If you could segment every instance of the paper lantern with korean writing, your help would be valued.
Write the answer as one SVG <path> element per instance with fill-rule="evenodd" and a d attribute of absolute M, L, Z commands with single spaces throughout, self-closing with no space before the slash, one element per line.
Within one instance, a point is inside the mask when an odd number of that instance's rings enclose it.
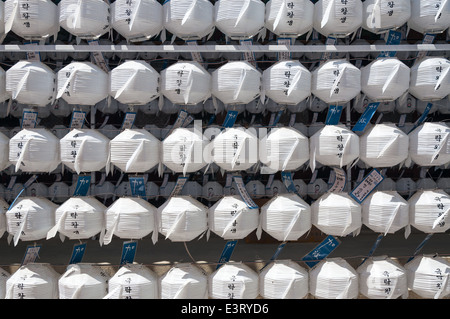
<path fill-rule="evenodd" d="M 413 194 L 414 194 L 417 189 L 416 182 L 410 178 L 408 177 L 402 177 L 396 181 L 396 190 L 400 195 L 405 196 L 409 196 L 406 198 L 408 198 Z"/>
<path fill-rule="evenodd" d="M 146 104 L 159 97 L 159 73 L 148 63 L 142 60 L 129 60 L 110 70 L 109 77 L 110 88 L 109 95 L 121 103 L 125 104 L 138 105 Z"/>
<path fill-rule="evenodd" d="M 313 135 L 310 138 L 310 165 L 313 170 L 316 161 L 323 165 L 342 167 L 351 163 L 359 157 L 359 138 L 356 134 L 349 130 L 345 126 L 339 125 L 326 125 Z"/>
<path fill-rule="evenodd" d="M 203 38 L 213 32 L 215 27 L 214 22 L 214 6 L 210 1 L 204 0 L 172 0 L 170 1 L 165 1 L 163 5 L 163 23 L 165 29 L 174 35 L 184 40 L 195 40 Z"/>
<path fill-rule="evenodd" d="M 157 236 L 158 231 L 155 227 L 155 217 L 157 213 L 157 209 L 146 200 L 136 197 L 121 197 L 115 201 L 106 209 L 105 214 L 106 232 L 103 241 L 105 245 L 110 243 L 114 236 L 125 239 L 140 239 L 152 233 Z M 152 238 L 156 242 L 157 237 Z"/>
<path fill-rule="evenodd" d="M 261 85 L 262 73 L 247 61 L 232 61 L 223 65 L 212 73 L 212 95 L 217 98 L 225 104 L 247 104 L 258 97 L 261 92 Z"/>
<path fill-rule="evenodd" d="M 8 278 L 6 282 L 6 290 L 5 299 L 58 299 L 59 296 L 58 291 L 58 283 L 59 275 L 50 264 L 42 263 L 29 263 L 24 265 L 23 265 Z"/>
<path fill-rule="evenodd" d="M 264 71 L 262 79 L 263 81 L 263 88 L 265 95 L 275 102 L 281 104 L 297 104 L 309 97 L 311 93 L 310 89 L 311 87 L 311 72 L 303 66 L 299 61 L 279 61 Z"/>
<path fill-rule="evenodd" d="M 397 299 L 401 297 L 404 299 L 408 297 L 408 286 L 406 269 L 396 261 L 386 256 L 374 256 L 367 259 L 356 270 L 359 275 L 359 290 L 361 294 L 370 299 Z"/>
<path fill-rule="evenodd" d="M 65 30 L 71 34 L 81 39 L 97 39 L 110 30 L 110 4 L 102 0 L 63 0 L 58 3 L 59 15 L 59 25 Z"/>
<path fill-rule="evenodd" d="M 363 17 L 362 28 L 376 34 L 384 33 L 390 30 L 398 29 L 406 23 L 411 16 L 411 4 L 410 0 L 400 0 L 393 2 L 389 0 L 383 0 L 379 1 L 373 0 L 368 0 L 363 2 Z"/>
<path fill-rule="evenodd" d="M 134 0 L 130 1 L 126 0 L 119 0 L 111 3 L 111 27 L 128 41 L 133 42 L 139 42 L 147 40 L 157 35 L 161 32 L 163 26 L 162 15 L 162 6 L 157 0 Z"/>
<path fill-rule="evenodd" d="M 6 71 L 6 92 L 10 95 L 12 99 L 17 101 L 17 102 L 34 106 L 39 106 L 43 107 L 52 102 L 55 98 L 56 82 L 56 75 L 48 66 L 39 61 L 19 61 Z"/>
<path fill-rule="evenodd" d="M 419 190 L 408 200 L 410 208 L 410 224 L 415 228 L 425 233 L 443 233 L 450 228 L 450 216 L 446 213 L 450 204 L 450 198 L 448 194 L 441 189 Z"/>
<path fill-rule="evenodd" d="M 160 161 L 160 147 L 161 142 L 149 132 L 143 129 L 126 129 L 118 135 L 110 142 L 111 158 L 111 162 L 122 171 L 127 173 L 132 172 L 145 172 L 156 166 Z"/>
<path fill-rule="evenodd" d="M 103 299 L 158 299 L 158 277 L 153 271 L 146 266 L 139 264 L 125 264 L 120 267 L 118 271 L 114 274 L 108 282 L 108 293 Z"/>
<path fill-rule="evenodd" d="M 408 134 L 409 136 L 409 153 L 413 162 L 420 166 L 430 167 L 433 166 L 447 165 L 450 161 L 450 128 L 445 122 L 425 122 Z"/>
<path fill-rule="evenodd" d="M 202 102 L 208 99 L 211 93 L 211 76 L 198 62 L 192 61 L 180 61 L 161 71 L 161 93 L 174 104 L 190 105 Z"/>
<path fill-rule="evenodd" d="M 311 208 L 312 224 L 324 233 L 328 235 L 339 236 L 345 236 L 352 233 L 356 234 L 360 231 L 362 224 L 362 211 L 361 206 L 346 193 L 342 192 L 328 192 L 311 204 Z"/>
<path fill-rule="evenodd" d="M 236 195 L 232 196 L 225 196 L 208 209 L 208 225 L 209 229 L 220 237 L 227 240 L 232 240 L 244 238 L 257 228 L 259 220 L 259 209 L 249 208 L 246 203 L 242 200 L 240 195 Z"/>
<path fill-rule="evenodd" d="M 107 295 L 108 289 L 108 282 L 112 277 L 98 265 L 86 263 L 68 264 L 66 271 L 61 276 L 58 281 L 59 295 L 59 299 L 102 299 Z"/>
<path fill-rule="evenodd" d="M 275 260 L 260 271 L 259 279 L 260 295 L 266 299 L 303 299 L 307 297 L 309 290 L 309 276 L 308 271 L 292 260 Z"/>
<path fill-rule="evenodd" d="M 40 197 L 21 197 L 16 200 L 13 207 L 12 207 L 6 212 L 7 230 L 9 235 L 8 240 L 13 239 L 14 245 L 15 247 L 19 241 L 36 241 L 45 238 L 47 233 L 55 224 L 55 211 L 58 206 L 46 198 Z"/>
<path fill-rule="evenodd" d="M 361 71 L 352 64 L 344 60 L 336 60 L 332 59 L 325 62 L 312 72 L 311 87 L 311 92 L 320 99 L 329 104 L 342 103 L 346 103 L 358 95 L 361 90 Z"/>
<path fill-rule="evenodd" d="M 208 140 L 202 134 L 186 128 L 175 128 L 162 142 L 162 162 L 166 167 L 175 172 L 184 174 L 197 171 L 203 168 L 206 164 L 205 160 L 203 156 L 203 151 Z"/>
<path fill-rule="evenodd" d="M 411 1 L 411 16 L 408 22 L 408 27 L 422 34 L 430 33 L 434 34 L 441 33 L 450 27 L 450 5 L 447 1 L 433 0 L 424 0 L 422 1 Z"/>
<path fill-rule="evenodd" d="M 418 99 L 425 101 L 441 100 L 450 94 L 450 62 L 448 59 L 440 57 L 425 57 L 416 61 L 410 69 L 410 83 L 409 92 Z"/>
<path fill-rule="evenodd" d="M 104 228 L 104 223 L 106 207 L 99 201 L 96 198 L 88 196 L 82 196 L 78 197 L 71 197 L 57 208 L 55 213 L 54 226 L 47 234 L 47 239 L 52 238 L 59 232 L 62 242 L 66 237 L 70 239 L 87 239 L 101 233 L 103 238 Z"/>
<path fill-rule="evenodd" d="M 259 232 L 263 230 L 278 241 L 285 241 L 296 240 L 306 233 L 311 229 L 311 209 L 309 205 L 297 195 L 292 193 L 286 193 L 273 197 L 261 207 L 260 227 Z"/>
<path fill-rule="evenodd" d="M 15 167 L 16 173 L 19 169 L 23 172 L 51 172 L 56 169 L 60 162 L 59 149 L 59 139 L 48 130 L 43 128 L 35 128 L 31 129 L 23 129 L 11 138 L 9 144 L 9 160 Z"/>
<path fill-rule="evenodd" d="M 361 91 L 370 99 L 375 102 L 380 101 L 391 101 L 398 98 L 408 91 L 410 79 L 410 68 L 396 57 L 389 57 L 385 58 L 378 58 L 367 65 L 361 68 Z"/>
<path fill-rule="evenodd" d="M 162 275 L 159 280 L 160 292 L 160 299 L 208 299 L 208 278 L 206 273 L 202 269 L 195 265 L 190 263 L 179 263 L 170 268 L 169 271 Z"/>
<path fill-rule="evenodd" d="M 358 274 L 354 268 L 344 259 L 340 257 L 334 258 L 327 258 L 321 261 L 309 271 L 309 283 L 310 281 L 309 291 L 312 296 L 318 299 L 357 299 L 359 292 L 359 281 Z"/>
<path fill-rule="evenodd" d="M 109 145 L 110 141 L 108 138 L 98 131 L 93 129 L 72 129 L 69 133 L 60 140 L 61 162 L 69 168 L 77 173 L 84 172 L 98 171 L 110 164 L 109 163 L 110 149 Z"/>
<path fill-rule="evenodd" d="M 57 72 L 57 98 L 61 98 L 70 104 L 89 105 L 94 105 L 108 96 L 109 92 L 109 83 L 108 74 L 91 62 L 79 62 L 72 62 Z M 97 0 L 102 2 L 102 0 Z"/>
<path fill-rule="evenodd" d="M 193 240 L 207 231 L 207 207 L 205 206 L 195 199 L 189 196 L 173 196 L 167 200 L 164 204 L 159 207 L 157 212 L 157 216 L 159 232 L 167 239 L 171 240 L 172 242 L 189 241 Z"/>
<path fill-rule="evenodd" d="M 298 37 L 311 31 L 313 26 L 314 4 L 308 0 L 297 0 L 293 1 L 277 0 L 270 0 L 266 3 L 265 22 L 265 27 L 274 34 L 285 37 Z"/>
<path fill-rule="evenodd" d="M 394 124 L 387 123 L 385 124 L 376 124 L 367 129 L 359 139 L 360 143 L 360 159 L 368 165 L 368 166 L 377 168 L 380 167 L 391 167 L 399 164 L 406 160 L 408 156 L 409 139 L 407 135 Z"/>
<path fill-rule="evenodd" d="M 259 294 L 259 275 L 251 268 L 241 262 L 228 262 L 221 266 L 209 275 L 209 296 L 213 299 L 256 299 Z"/>
<path fill-rule="evenodd" d="M 362 223 L 375 232 L 384 234 L 393 233 L 409 225 L 409 203 L 404 199 L 394 190 L 390 191 L 376 191 L 372 193 L 365 199 L 361 205 L 362 209 Z"/>
<path fill-rule="evenodd" d="M 363 6 L 361 0 L 347 0 L 343 1 L 339 0 L 320 0 L 315 3 L 313 26 L 319 33 L 327 37 L 329 36 L 341 38 L 349 35 L 357 30 L 362 25 L 363 15 Z"/>
<path fill-rule="evenodd" d="M 56 4 L 49 0 L 35 0 L 23 2 L 18 0 L 9 0 L 4 2 L 5 33 L 11 31 L 20 37 L 31 40 L 41 40 L 57 34 L 59 30 L 58 13 L 58 8 Z"/>
<path fill-rule="evenodd" d="M 444 258 L 437 255 L 434 256 L 430 255 L 418 255 L 404 265 L 407 272 L 408 289 L 423 299 L 446 299 L 450 293 L 450 284 L 448 278 L 450 271 L 450 263 Z"/>
<path fill-rule="evenodd" d="M 258 140 L 251 130 L 243 128 L 228 128 L 224 130 L 212 141 L 213 145 L 213 157 L 212 155 L 213 162 L 226 171 L 239 171 L 248 169 L 258 162 Z"/>

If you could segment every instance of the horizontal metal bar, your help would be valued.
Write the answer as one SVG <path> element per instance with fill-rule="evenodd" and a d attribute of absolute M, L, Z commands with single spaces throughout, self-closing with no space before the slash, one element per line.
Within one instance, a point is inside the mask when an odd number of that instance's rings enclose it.
<path fill-rule="evenodd" d="M 293 45 L 288 46 L 284 45 L 259 45 L 255 44 L 251 45 L 94 45 L 39 45 L 35 44 L 21 45 L 6 44 L 0 46 L 0 52 L 30 52 L 34 51 L 45 52 L 144 52 L 234 52 L 244 52 L 248 51 L 257 52 L 353 52 L 410 51 L 450 51 L 450 44 L 412 44 L 390 45 Z"/>

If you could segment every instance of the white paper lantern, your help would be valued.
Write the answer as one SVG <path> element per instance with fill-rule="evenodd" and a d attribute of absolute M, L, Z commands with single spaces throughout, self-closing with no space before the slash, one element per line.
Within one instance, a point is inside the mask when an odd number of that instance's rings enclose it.
<path fill-rule="evenodd" d="M 292 193 L 287 193 L 276 196 L 271 199 L 261 207 L 261 229 L 277 240 L 280 241 L 294 241 L 299 239 L 303 235 L 311 229 L 311 208 L 306 202 L 297 195 Z"/>
<path fill-rule="evenodd" d="M 243 239 L 244 238 L 257 228 L 259 220 L 259 209 L 250 209 L 245 202 L 241 199 L 240 195 L 236 195 L 232 196 L 225 196 L 208 209 L 208 225 L 209 229 L 220 237 L 227 240 Z"/>
<path fill-rule="evenodd" d="M 168 199 L 163 205 L 158 208 L 157 216 L 159 231 L 167 239 L 169 239 L 173 242 L 190 241 L 196 238 L 202 234 L 207 230 L 207 208 L 197 200 L 188 196 L 175 196 Z"/>
<path fill-rule="evenodd" d="M 409 89 L 410 73 L 409 67 L 395 57 L 388 57 L 386 58 L 378 58 L 366 66 L 361 68 L 361 90 L 367 97 L 375 102 L 380 101 L 389 101 L 394 100 L 400 97 Z"/>
<path fill-rule="evenodd" d="M 249 169 L 252 166 L 258 162 L 258 140 L 251 130 L 243 128 L 228 128 L 224 130 L 212 141 L 213 145 L 213 154 L 212 159 L 219 167 L 227 171 L 237 171 Z"/>
<path fill-rule="evenodd" d="M 446 212 L 450 204 L 450 197 L 446 192 L 440 189 L 435 189 L 433 190 L 418 190 L 408 201 L 410 208 L 410 224 L 417 229 L 426 233 L 443 233 L 450 228 L 450 217 Z"/>
<path fill-rule="evenodd" d="M 264 71 L 262 79 L 263 81 L 263 87 L 265 95 L 277 103 L 282 104 L 297 104 L 309 97 L 311 93 L 311 72 L 303 66 L 299 61 L 291 60 L 289 61 L 279 61 Z"/>
<path fill-rule="evenodd" d="M 71 197 L 57 208 L 55 213 L 54 224 L 55 225 L 47 234 L 47 239 L 54 237 L 58 231 L 62 241 L 66 236 L 70 239 L 87 239 L 100 233 L 104 234 L 104 215 L 107 208 L 94 197 L 86 196 L 81 196 L 79 197 Z"/>
<path fill-rule="evenodd" d="M 161 71 L 161 93 L 173 103 L 185 105 L 190 104 L 190 105 L 202 102 L 209 98 L 211 93 L 211 76 L 198 62 L 192 61 L 180 61 Z"/>
<path fill-rule="evenodd" d="M 211 299 L 256 299 L 259 294 L 259 277 L 257 273 L 248 266 L 240 262 L 229 262 L 216 269 L 209 277 L 209 294 Z"/>
<path fill-rule="evenodd" d="M 409 225 L 409 203 L 404 199 L 395 191 L 376 191 L 368 196 L 361 205 L 362 209 L 362 220 L 363 224 L 373 231 L 378 233 L 382 233 L 385 235 L 389 233 L 394 233 L 403 228 Z"/>
<path fill-rule="evenodd" d="M 345 103 L 356 97 L 361 90 L 361 71 L 352 64 L 344 60 L 328 60 L 312 72 L 311 87 L 311 92 L 316 96 L 327 103 L 331 104 L 338 103 Z"/>
<path fill-rule="evenodd" d="M 105 214 L 106 230 L 104 240 L 104 244 L 109 244 L 115 234 L 118 238 L 129 239 L 140 239 L 154 232 L 157 236 L 158 231 L 155 227 L 155 217 L 157 213 L 157 209 L 147 201 L 141 198 L 133 197 L 122 197 L 113 202 L 106 210 Z"/>
<path fill-rule="evenodd" d="M 368 259 L 361 265 L 356 270 L 359 275 L 359 290 L 361 294 L 370 299 L 397 299 L 401 297 L 404 299 L 408 297 L 408 286 L 406 269 L 396 261 L 386 256 L 375 256 Z"/>
<path fill-rule="evenodd" d="M 128 41 L 135 42 L 139 42 L 147 40 L 157 35 L 161 32 L 163 26 L 162 13 L 162 6 L 157 0 L 139 0 L 133 1 L 119 0 L 111 3 L 111 27 L 115 30 Z"/>
<path fill-rule="evenodd" d="M 142 105 L 150 102 L 158 97 L 159 97 L 159 74 L 153 67 L 146 62 L 141 60 L 130 60 L 121 64 L 110 71 L 109 78 L 110 88 L 109 95 L 121 103 L 135 105 Z"/>
<path fill-rule="evenodd" d="M 438 111 L 438 107 L 441 103 L 442 99 L 441 101 L 432 101 L 434 102 L 427 101 L 417 100 L 416 109 L 418 113 L 418 114 L 422 115 L 425 111 L 426 110 L 428 110 L 428 115 L 434 114 L 434 113 Z M 431 108 L 428 107 L 428 104 L 432 104 Z"/>
<path fill-rule="evenodd" d="M 161 185 L 160 190 L 160 195 L 166 199 L 169 198 L 174 188 L 176 183 L 174 181 L 170 181 L 165 184 L 166 185 Z"/>
<path fill-rule="evenodd" d="M 70 196 L 69 191 L 69 187 L 66 183 L 62 182 L 54 182 L 48 189 L 48 198 L 53 202 L 57 204 L 60 204 L 66 201 Z"/>
<path fill-rule="evenodd" d="M 92 192 L 93 196 L 94 196 L 100 200 L 105 201 L 113 197 L 115 193 L 116 189 L 115 185 L 109 181 L 105 181 L 107 182 L 100 183 L 93 186 Z"/>
<path fill-rule="evenodd" d="M 435 101 L 434 104 L 437 104 L 438 110 L 439 113 L 442 114 L 446 114 L 446 115 L 450 114 L 450 94 L 448 97 L 443 99 L 437 103 Z"/>
<path fill-rule="evenodd" d="M 262 73 L 246 61 L 231 61 L 220 67 L 212 73 L 212 95 L 217 98 L 225 104 L 247 104 L 258 97 L 261 92 L 261 85 Z"/>
<path fill-rule="evenodd" d="M 360 145 L 360 159 L 368 165 L 368 166 L 377 168 L 380 167 L 391 167 L 399 164 L 406 160 L 408 156 L 409 137 L 394 124 L 386 123 L 388 124 L 378 124 L 374 125 L 364 132 L 363 135 L 359 137 Z"/>
<path fill-rule="evenodd" d="M 370 53 L 370 51 L 357 51 L 355 52 L 350 52 L 349 51 L 350 57 L 354 58 L 358 61 L 359 59 L 363 59 L 368 57 Z M 350 45 L 370 45 L 371 43 L 365 39 L 359 38 L 360 39 L 356 39 L 350 43 L 352 44 Z"/>
<path fill-rule="evenodd" d="M 408 93 L 407 93 L 395 100 L 395 111 L 400 114 L 409 114 L 415 112 L 416 110 L 417 101 L 415 97 Z"/>
<path fill-rule="evenodd" d="M 282 0 L 270 0 L 266 3 L 265 22 L 265 27 L 270 31 L 278 36 L 293 37 L 298 37 L 311 31 L 313 26 L 314 5 L 311 1 L 307 0 L 286 1 Z"/>
<path fill-rule="evenodd" d="M 329 186 L 324 180 L 320 178 L 316 178 L 314 181 L 307 184 L 307 195 L 314 200 L 317 199 L 328 191 L 329 187 Z"/>
<path fill-rule="evenodd" d="M 50 264 L 32 263 L 27 263 L 29 264 L 23 265 L 8 278 L 6 282 L 6 290 L 5 299 L 58 299 L 58 280 L 60 275 L 54 270 Z"/>
<path fill-rule="evenodd" d="M 416 185 L 418 190 L 433 190 L 437 189 L 437 183 L 431 178 L 421 178 L 417 181 Z"/>
<path fill-rule="evenodd" d="M 359 157 L 359 137 L 354 133 L 342 125 L 326 125 L 312 136 L 310 138 L 310 165 L 312 170 L 314 170 L 316 161 L 323 165 L 343 167 L 344 166 L 350 164 Z"/>
<path fill-rule="evenodd" d="M 66 271 L 61 276 L 58 281 L 59 295 L 59 299 L 102 299 L 107 295 L 108 289 L 108 281 L 111 277 L 108 273 L 103 270 L 100 266 L 86 263 L 79 263 L 77 264 L 72 264 L 68 265 Z"/>
<path fill-rule="evenodd" d="M 203 151 L 208 140 L 200 133 L 187 128 L 176 128 L 162 142 L 162 163 L 170 169 L 175 172 L 184 174 L 197 171 L 203 168 L 206 164 L 203 154 Z"/>
<path fill-rule="evenodd" d="M 207 200 L 210 201 L 216 201 L 222 198 L 223 194 L 223 187 L 219 182 L 215 181 L 208 181 L 207 183 L 203 185 L 202 190 L 202 197 Z"/>
<path fill-rule="evenodd" d="M 409 153 L 413 162 L 420 166 L 425 166 L 425 167 L 445 165 L 450 162 L 450 128 L 445 122 L 425 122 L 415 129 L 409 134 Z"/>
<path fill-rule="evenodd" d="M 158 185 L 156 183 L 152 182 L 147 182 L 146 187 L 146 196 L 149 200 L 153 200 L 155 199 L 157 200 L 160 194 L 160 189 Z"/>
<path fill-rule="evenodd" d="M 109 165 L 109 139 L 98 131 L 91 129 L 72 129 L 69 133 L 60 140 L 61 160 L 63 164 L 79 174 L 80 172 L 99 171 L 107 165 Z"/>
<path fill-rule="evenodd" d="M 315 3 L 313 28 L 321 34 L 325 36 L 330 36 L 342 38 L 347 36 L 356 31 L 362 25 L 363 15 L 363 6 L 361 0 L 350 0 L 343 2 L 339 0 L 320 0 Z"/>
<path fill-rule="evenodd" d="M 261 181 L 257 180 L 251 180 L 245 185 L 247 193 L 249 194 L 251 198 L 255 199 L 256 198 L 261 198 L 265 196 L 265 186 Z M 224 193 L 227 188 L 225 186 L 224 191 Z M 235 187 L 235 182 L 234 185 Z"/>
<path fill-rule="evenodd" d="M 111 156 L 111 162 L 122 171 L 127 173 L 132 172 L 138 173 L 148 171 L 160 163 L 160 147 L 161 142 L 149 132 L 143 129 L 127 129 L 118 135 L 110 142 Z"/>
<path fill-rule="evenodd" d="M 106 124 L 106 125 L 99 128 L 98 131 L 104 135 L 111 140 L 115 138 L 120 132 L 121 130 L 111 124 Z"/>
<path fill-rule="evenodd" d="M 202 186 L 196 181 L 187 181 L 184 186 L 181 192 L 181 195 L 184 196 L 190 196 L 196 199 L 200 198 L 202 195 Z"/>
<path fill-rule="evenodd" d="M 408 22 L 408 27 L 422 34 L 431 33 L 441 33 L 450 26 L 450 5 L 447 1 L 433 0 L 425 0 L 421 1 L 411 1 L 411 16 Z"/>
<path fill-rule="evenodd" d="M 158 278 L 156 274 L 146 266 L 138 264 L 125 264 L 119 268 L 119 269 L 111 278 L 108 282 L 108 293 L 103 299 L 158 299 Z"/>
<path fill-rule="evenodd" d="M 110 4 L 102 0 L 63 0 L 58 4 L 59 14 L 59 23 L 61 27 L 71 34 L 81 39 L 97 39 L 110 30 Z"/>
<path fill-rule="evenodd" d="M 442 100 L 450 94 L 450 61 L 447 59 L 439 57 L 433 57 L 425 57 L 416 61 L 410 70 L 410 83 L 409 92 L 418 99 L 425 101 Z"/>
<path fill-rule="evenodd" d="M 43 107 L 52 102 L 55 98 L 56 82 L 56 76 L 52 69 L 51 69 L 40 61 L 28 61 L 24 60 L 16 63 L 6 72 L 6 92 L 10 95 L 12 99 L 20 103 L 35 106 L 39 106 Z"/>
<path fill-rule="evenodd" d="M 309 275 L 307 271 L 297 263 L 290 260 L 275 260 L 260 271 L 259 279 L 260 295 L 266 299 L 303 299 L 307 297 L 309 290 Z"/>
<path fill-rule="evenodd" d="M 276 196 L 280 194 L 284 194 L 288 193 L 288 191 L 285 184 L 280 180 L 273 180 L 269 187 L 266 186 L 266 190 L 265 195 L 270 198 L 274 196 Z"/>
<path fill-rule="evenodd" d="M 450 194 L 450 177 L 440 177 L 436 182 L 438 188 L 441 189 L 447 193 Z"/>
<path fill-rule="evenodd" d="M 205 272 L 201 268 L 189 263 L 181 263 L 175 265 L 169 269 L 169 271 L 160 277 L 160 299 L 208 299 L 208 278 Z"/>
<path fill-rule="evenodd" d="M 194 40 L 203 38 L 213 32 L 215 27 L 214 22 L 214 8 L 212 2 L 205 0 L 173 0 L 164 2 L 163 7 L 163 21 L 165 29 L 176 36 L 184 40 Z"/>
<path fill-rule="evenodd" d="M 357 299 L 359 292 L 359 281 L 358 274 L 354 268 L 345 260 L 339 257 L 334 258 L 328 258 L 321 261 L 309 271 L 310 292 L 314 298 L 321 299 Z"/>
<path fill-rule="evenodd" d="M 396 189 L 399 194 L 403 196 L 408 196 L 408 197 L 415 193 L 417 189 L 416 183 L 410 178 L 408 176 L 407 178 L 403 177 L 396 181 Z"/>
<path fill-rule="evenodd" d="M 59 30 L 58 13 L 58 8 L 56 4 L 49 0 L 35 0 L 29 1 L 11 0 L 7 0 L 4 4 L 5 33 L 12 31 L 17 35 L 25 39 L 36 40 L 44 39 L 57 34 Z"/>
<path fill-rule="evenodd" d="M 5 12 L 4 14 L 5 8 L 5 4 L 2 0 L 2 3 L 0 5 L 0 32 L 1 34 L 5 34 L 5 18 L 4 20 Z"/>
<path fill-rule="evenodd" d="M 0 268 L 0 297 L 1 299 L 5 299 L 6 293 L 6 283 L 8 279 L 9 279 L 11 275 L 9 272 L 2 268 Z"/>
<path fill-rule="evenodd" d="M 323 195 L 311 205 L 312 220 L 312 224 L 324 233 L 328 235 L 339 236 L 346 236 L 353 232 L 358 233 L 362 225 L 362 211 L 361 206 L 346 193 L 342 192 L 336 193 L 330 192 Z"/>
<path fill-rule="evenodd" d="M 11 138 L 9 144 L 9 160 L 15 167 L 16 173 L 19 169 L 23 172 L 51 172 L 56 169 L 60 162 L 59 149 L 59 139 L 48 130 L 43 128 L 35 128 L 31 129 L 23 129 Z"/>
<path fill-rule="evenodd" d="M 14 242 L 15 247 L 20 240 L 25 241 L 36 241 L 45 238 L 47 233 L 54 225 L 55 211 L 58 206 L 45 198 L 39 197 L 22 197 L 17 199 L 13 206 L 10 210 L 6 212 L 7 230 L 9 234 L 9 238 L 13 238 Z"/>
<path fill-rule="evenodd" d="M 388 32 L 390 30 L 398 29 L 408 21 L 411 16 L 411 0 L 404 0 L 396 1 L 394 4 L 387 0 L 376 1 L 376 0 L 363 1 L 363 16 L 362 27 L 371 32 L 377 34 Z"/>
<path fill-rule="evenodd" d="M 27 188 L 24 194 L 25 196 L 32 197 L 48 197 L 48 188 L 45 184 L 41 183 L 37 182 L 39 183 L 34 183 Z"/>
<path fill-rule="evenodd" d="M 404 265 L 407 272 L 408 286 L 409 289 L 420 297 L 426 299 L 445 299 L 450 293 L 450 286 L 448 278 L 450 271 L 450 265 L 448 261 L 442 257 L 438 256 L 424 255 L 416 256 L 416 257 Z"/>
<path fill-rule="evenodd" d="M 93 105 L 106 98 L 109 93 L 109 83 L 108 74 L 91 62 L 72 62 L 57 72 L 58 91 L 57 98 L 61 98 L 70 104 Z M 103 2 L 102 0 L 95 0 Z"/>

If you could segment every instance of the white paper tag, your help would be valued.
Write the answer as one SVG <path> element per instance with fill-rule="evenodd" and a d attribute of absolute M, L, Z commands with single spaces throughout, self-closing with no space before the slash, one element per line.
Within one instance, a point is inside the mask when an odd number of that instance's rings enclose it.
<path fill-rule="evenodd" d="M 129 129 L 131 129 L 133 126 L 136 116 L 136 112 L 127 112 L 125 115 L 124 122 L 123 120 L 122 126 L 122 130 Z"/>
<path fill-rule="evenodd" d="M 22 129 L 31 128 L 35 128 L 37 121 L 38 112 L 36 112 L 29 110 L 24 110 L 22 117 L 22 121 L 21 126 Z"/>
<path fill-rule="evenodd" d="M 93 51 L 95 52 L 91 52 L 93 58 L 96 65 L 101 68 L 101 69 L 107 73 L 110 71 L 103 54 L 102 52 L 97 52 Z M 98 40 L 92 40 L 87 42 L 90 45 L 99 45 Z"/>
<path fill-rule="evenodd" d="M 28 246 L 27 246 L 25 254 L 22 261 L 22 265 L 25 265 L 29 263 L 34 263 L 38 256 L 39 256 L 39 252 L 41 247 L 41 245 L 30 245 Z"/>
<path fill-rule="evenodd" d="M 235 182 L 242 199 L 247 205 L 250 209 L 255 209 L 259 208 L 256 204 L 251 198 L 246 189 L 243 181 L 242 176 L 238 175 L 234 175 L 233 178 Z"/>
<path fill-rule="evenodd" d="M 330 189 L 329 188 L 329 192 L 342 192 L 344 189 L 346 185 L 347 179 L 346 174 L 344 170 L 340 168 L 334 168 L 335 176 L 334 182 Z"/>
<path fill-rule="evenodd" d="M 79 129 L 83 128 L 86 114 L 86 112 L 82 111 L 74 111 L 72 115 L 70 126 L 70 128 L 75 128 Z"/>
<path fill-rule="evenodd" d="M 199 63 L 203 63 L 204 62 L 200 52 L 191 52 L 191 56 L 193 61 L 195 61 Z M 186 44 L 193 46 L 197 46 L 197 41 L 195 40 L 189 40 L 185 42 L 188 43 Z"/>

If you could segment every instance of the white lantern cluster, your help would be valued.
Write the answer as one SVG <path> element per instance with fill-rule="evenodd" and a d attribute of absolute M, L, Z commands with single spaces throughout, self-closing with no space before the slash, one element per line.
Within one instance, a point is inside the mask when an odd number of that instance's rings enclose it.
<path fill-rule="evenodd" d="M 411 1 L 411 16 L 408 22 L 408 27 L 418 32 L 423 34 L 428 33 L 441 33 L 450 27 L 450 5 L 447 1 L 442 2 L 438 0 L 426 0 L 422 1 Z"/>
<path fill-rule="evenodd" d="M 367 0 L 363 2 L 363 15 L 362 26 L 364 29 L 376 34 L 384 33 L 401 27 L 411 18 L 411 2 L 408 0 L 403 0 L 392 2 L 388 0 L 383 0 L 379 1 L 373 0 Z"/>
<path fill-rule="evenodd" d="M 411 68 L 410 79 L 409 92 L 418 99 L 424 101 L 442 100 L 450 94 L 450 62 L 447 58 L 429 56 L 422 59 L 417 60 Z"/>

